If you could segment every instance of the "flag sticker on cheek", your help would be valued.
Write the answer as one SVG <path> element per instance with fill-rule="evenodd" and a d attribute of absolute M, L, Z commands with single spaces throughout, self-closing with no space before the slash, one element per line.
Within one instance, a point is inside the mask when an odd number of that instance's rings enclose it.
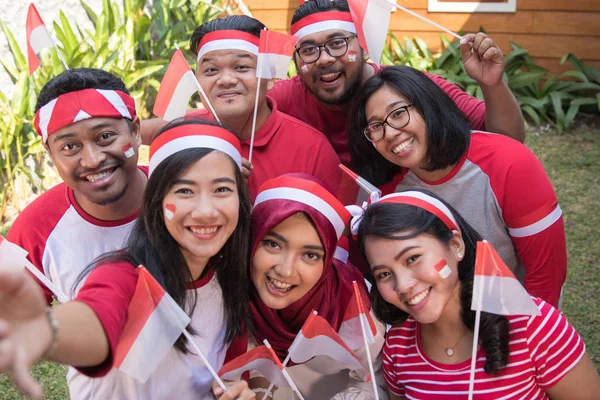
<path fill-rule="evenodd" d="M 357 56 L 357 52 L 354 50 L 349 50 L 348 53 L 348 58 L 349 62 L 356 62 Z"/>
<path fill-rule="evenodd" d="M 434 267 L 442 278 L 445 279 L 451 275 L 451 269 L 447 264 L 446 260 L 440 260 Z"/>
<path fill-rule="evenodd" d="M 135 155 L 135 151 L 131 143 L 128 144 L 123 146 L 122 149 L 126 158 L 130 158 L 134 156 Z"/>
<path fill-rule="evenodd" d="M 176 211 L 176 206 L 173 204 L 169 203 L 165 205 L 165 210 L 164 210 L 166 218 L 169 220 L 172 220 Z"/>
<path fill-rule="evenodd" d="M 308 71 L 308 69 L 307 65 L 302 65 L 301 70 L 303 73 L 307 73 Z"/>

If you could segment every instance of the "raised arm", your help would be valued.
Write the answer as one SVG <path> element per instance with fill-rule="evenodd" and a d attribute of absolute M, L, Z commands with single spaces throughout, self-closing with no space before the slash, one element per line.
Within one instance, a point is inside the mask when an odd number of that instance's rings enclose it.
<path fill-rule="evenodd" d="M 485 118 L 486 131 L 504 134 L 521 142 L 525 140 L 524 120 L 518 103 L 507 84 L 502 78 L 504 71 L 504 59 L 502 51 L 494 41 L 482 32 L 475 34 L 466 34 L 461 41 L 461 48 L 462 58 L 465 70 L 470 77 L 477 81 L 482 90 L 486 107 Z"/>
<path fill-rule="evenodd" d="M 152 138 L 156 136 L 160 131 L 168 122 L 160 118 L 153 118 L 149 119 L 141 120 L 141 134 L 142 144 L 146 145 L 150 145 Z"/>

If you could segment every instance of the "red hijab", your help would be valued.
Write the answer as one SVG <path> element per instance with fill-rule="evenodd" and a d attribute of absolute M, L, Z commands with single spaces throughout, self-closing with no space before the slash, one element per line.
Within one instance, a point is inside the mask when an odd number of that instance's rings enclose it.
<path fill-rule="evenodd" d="M 268 340 L 280 358 L 284 359 L 291 344 L 312 310 L 316 310 L 321 317 L 325 318 L 337 332 L 340 327 L 347 307 L 353 292 L 352 282 L 357 280 L 367 294 L 363 276 L 359 270 L 351 264 L 341 262 L 333 257 L 339 239 L 350 218 L 348 213 L 340 202 L 313 176 L 306 174 L 289 174 L 264 182 L 259 191 L 252 214 L 252 237 L 251 260 L 260 242 L 269 231 L 289 217 L 299 212 L 304 212 L 312 222 L 325 250 L 323 273 L 313 288 L 301 298 L 286 308 L 279 310 L 272 309 L 263 303 L 254 286 L 252 284 L 250 310 L 256 333 L 257 342 L 261 343 L 264 339 Z M 251 272 L 253 267 L 251 261 L 250 266 Z"/>

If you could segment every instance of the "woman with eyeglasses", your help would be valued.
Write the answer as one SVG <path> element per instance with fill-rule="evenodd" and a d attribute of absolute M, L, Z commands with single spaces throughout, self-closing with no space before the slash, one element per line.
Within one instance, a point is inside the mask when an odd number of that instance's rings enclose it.
<path fill-rule="evenodd" d="M 437 194 L 457 209 L 482 236 L 493 244 L 503 259 L 532 295 L 542 298 L 554 306 L 558 306 L 567 266 L 565 234 L 562 213 L 552 186 L 540 162 L 524 145 L 503 135 L 470 130 L 465 117 L 454 102 L 422 73 L 403 65 L 383 69 L 367 81 L 358 92 L 351 113 L 349 136 L 352 161 L 357 173 L 382 189 L 384 194 L 409 189 L 425 189 Z"/>

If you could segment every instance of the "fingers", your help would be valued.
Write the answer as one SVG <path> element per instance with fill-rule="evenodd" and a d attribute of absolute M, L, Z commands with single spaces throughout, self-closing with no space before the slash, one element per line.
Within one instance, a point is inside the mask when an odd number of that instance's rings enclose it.
<path fill-rule="evenodd" d="M 219 400 L 249 400 L 256 399 L 256 395 L 248 386 L 246 381 L 241 380 L 229 383 L 227 382 L 228 388 L 224 393 L 220 386 L 215 382 L 213 382 L 213 392 Z"/>
<path fill-rule="evenodd" d="M 18 291 L 25 283 L 26 274 L 23 269 L 9 269 L 7 270 L 0 270 L 0 298 L 6 295 L 11 295 Z"/>
<path fill-rule="evenodd" d="M 41 399 L 43 396 L 43 390 L 31 375 L 23 351 L 18 349 L 15 343 L 10 338 L 10 329 L 7 323 L 0 320 L 0 372 L 8 371 L 10 377 L 14 383 L 25 395 L 35 399 Z"/>
<path fill-rule="evenodd" d="M 253 168 L 253 164 L 252 166 L 251 162 L 244 158 L 242 158 L 242 175 L 244 179 L 248 179 L 250 177 L 251 171 Z"/>
<path fill-rule="evenodd" d="M 484 33 L 480 32 L 476 34 L 465 34 L 461 40 L 461 50 L 463 63 L 466 63 L 474 53 L 481 60 L 485 62 L 503 63 L 503 53 L 496 43 Z"/>

